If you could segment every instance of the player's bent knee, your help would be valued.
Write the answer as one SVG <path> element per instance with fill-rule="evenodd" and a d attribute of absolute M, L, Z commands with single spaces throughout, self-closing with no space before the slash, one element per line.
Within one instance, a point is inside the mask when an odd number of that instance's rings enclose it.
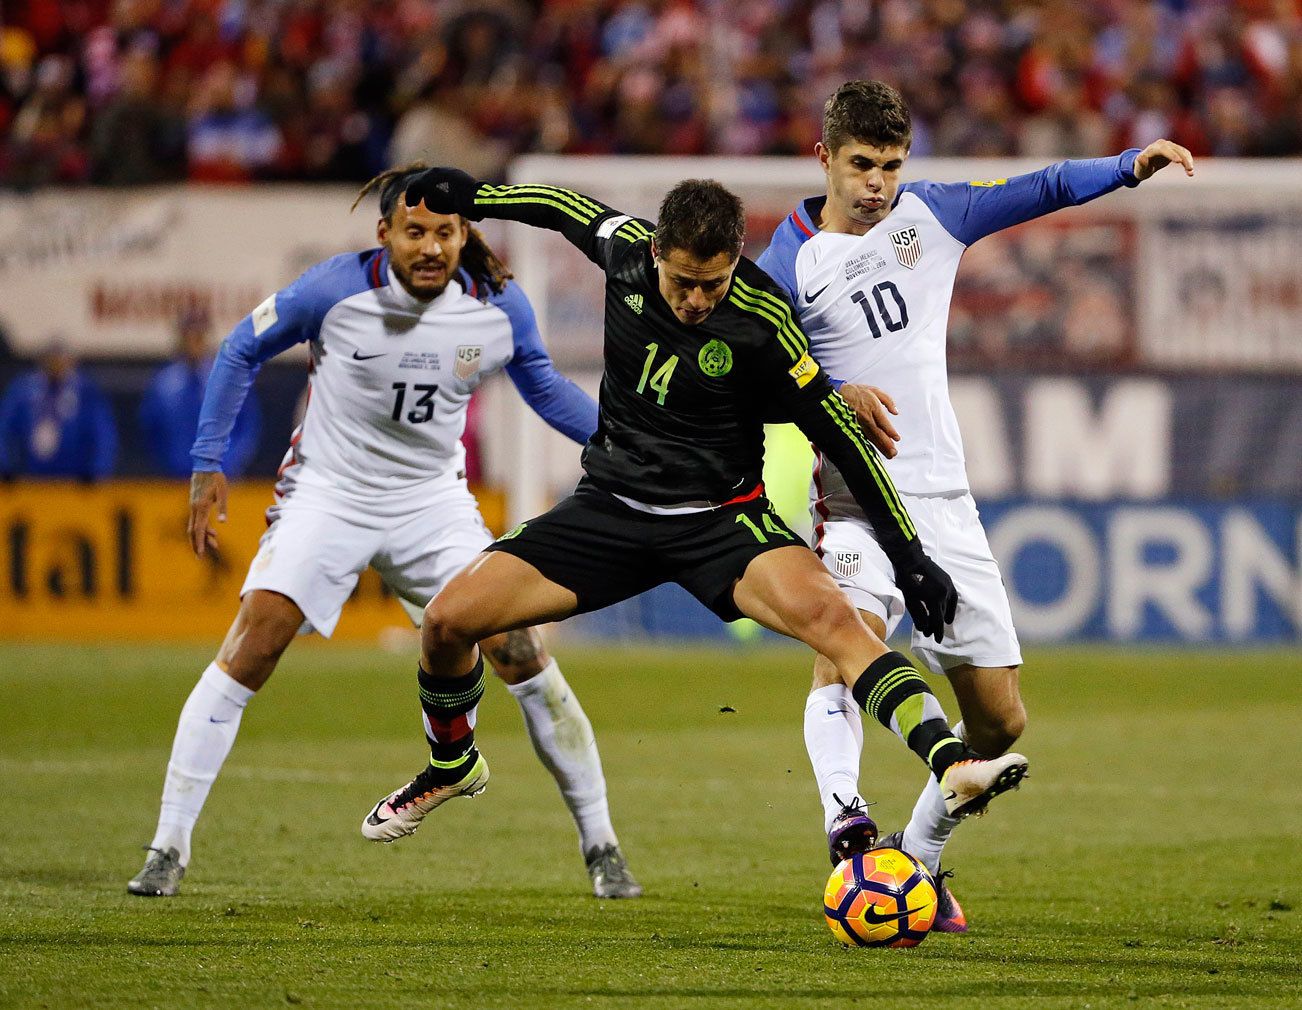
<path fill-rule="evenodd" d="M 473 614 L 463 606 L 443 599 L 444 593 L 432 599 L 425 609 L 422 624 L 422 639 L 427 649 L 431 651 L 444 647 L 464 647 L 475 643 L 481 636 L 477 630 Z"/>

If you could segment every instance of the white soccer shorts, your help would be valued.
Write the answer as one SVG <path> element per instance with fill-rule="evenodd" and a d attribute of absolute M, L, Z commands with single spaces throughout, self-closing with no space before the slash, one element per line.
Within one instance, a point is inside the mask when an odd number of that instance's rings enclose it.
<path fill-rule="evenodd" d="M 955 619 L 940 643 L 913 632 L 911 649 L 938 675 L 962 663 L 987 668 L 1021 665 L 1022 657 L 1002 576 L 993 557 L 972 496 L 964 491 L 950 495 L 901 495 L 929 556 L 951 576 L 959 596 Z M 863 521 L 834 515 L 817 528 L 815 546 L 828 570 L 859 610 L 877 615 L 885 622 L 888 635 L 895 630 L 906 611 L 903 596 L 895 584 L 893 567 Z"/>
<path fill-rule="evenodd" d="M 418 507 L 397 515 L 376 515 L 376 511 L 308 486 L 297 486 L 271 510 L 272 521 L 251 564 L 240 595 L 259 589 L 279 592 L 295 602 L 307 618 L 303 631 L 315 630 L 329 638 L 344 606 L 365 567 L 373 566 L 417 626 L 425 606 L 441 588 L 492 541 L 465 480 L 452 471 L 431 482 Z"/>

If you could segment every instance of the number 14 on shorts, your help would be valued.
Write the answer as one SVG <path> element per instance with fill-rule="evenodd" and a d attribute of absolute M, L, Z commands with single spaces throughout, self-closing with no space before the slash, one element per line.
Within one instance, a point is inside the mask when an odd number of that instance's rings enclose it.
<path fill-rule="evenodd" d="M 745 525 L 761 544 L 767 544 L 769 539 L 766 533 L 792 541 L 796 540 L 794 535 L 774 520 L 770 513 L 766 511 L 761 516 L 762 531 L 749 516 L 743 513 L 736 516 L 735 522 Z"/>

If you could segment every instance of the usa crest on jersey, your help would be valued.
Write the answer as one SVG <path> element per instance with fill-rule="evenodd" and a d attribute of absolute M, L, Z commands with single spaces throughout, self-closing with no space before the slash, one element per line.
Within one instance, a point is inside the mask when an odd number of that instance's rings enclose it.
<path fill-rule="evenodd" d="M 922 253 L 920 239 L 916 227 L 911 226 L 894 232 L 889 235 L 899 263 L 906 268 L 912 270 L 917 264 Z"/>
<path fill-rule="evenodd" d="M 454 368 L 454 374 L 458 379 L 467 380 L 471 378 L 479 371 L 483 349 L 481 345 L 461 345 L 457 347 Z"/>
<path fill-rule="evenodd" d="M 835 556 L 835 572 L 839 577 L 850 578 L 858 574 L 862 567 L 862 552 L 856 551 L 838 551 Z"/>

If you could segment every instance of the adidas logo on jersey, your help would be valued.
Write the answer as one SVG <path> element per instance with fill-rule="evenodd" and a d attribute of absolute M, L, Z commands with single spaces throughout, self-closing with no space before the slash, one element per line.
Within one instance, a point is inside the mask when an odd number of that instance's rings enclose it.
<path fill-rule="evenodd" d="M 643 308 L 643 296 L 640 294 L 630 294 L 623 299 L 627 305 L 638 315 L 642 314 Z"/>

